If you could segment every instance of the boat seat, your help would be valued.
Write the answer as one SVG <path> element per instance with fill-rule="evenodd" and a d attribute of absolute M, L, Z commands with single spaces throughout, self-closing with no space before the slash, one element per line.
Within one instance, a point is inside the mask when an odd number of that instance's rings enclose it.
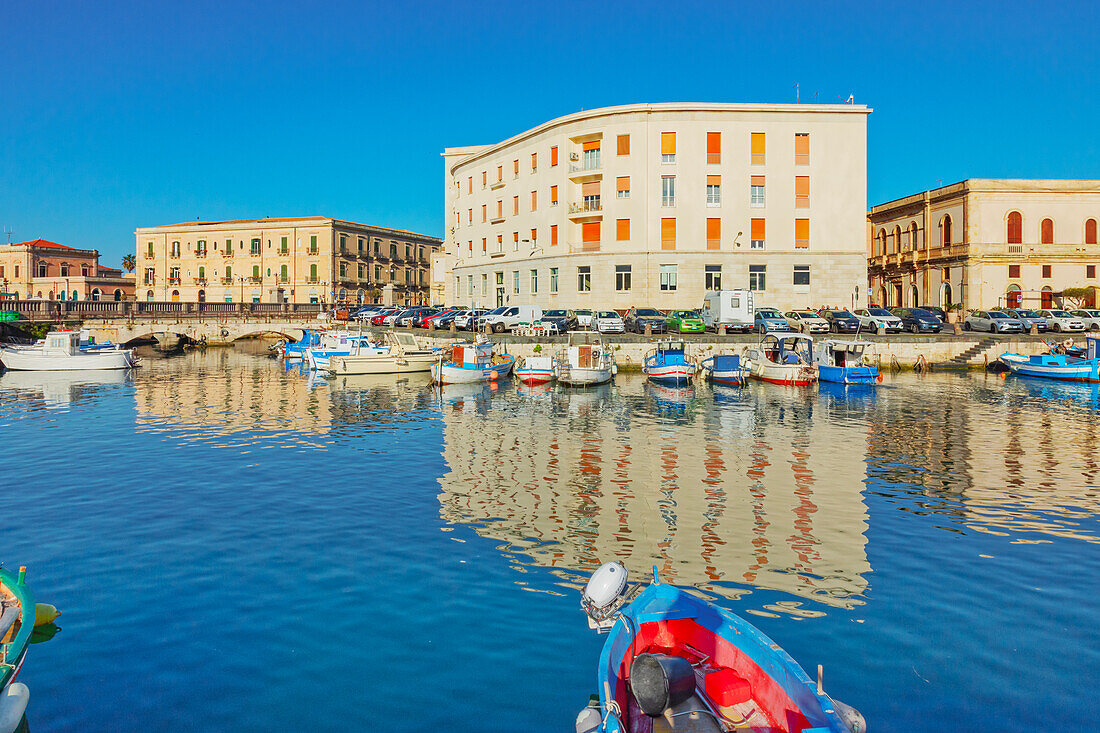
<path fill-rule="evenodd" d="M 723 733 L 723 730 L 715 716 L 707 708 L 696 693 L 682 702 L 668 708 L 662 716 L 653 718 L 653 733 Z"/>
<path fill-rule="evenodd" d="M 751 687 L 749 682 L 741 677 L 732 669 L 725 668 L 706 674 L 704 681 L 705 692 L 709 699 L 721 707 L 728 707 L 749 701 L 751 697 Z"/>
<path fill-rule="evenodd" d="M 797 364 L 799 360 L 797 354 L 786 354 L 784 357 L 784 363 L 789 364 Z"/>

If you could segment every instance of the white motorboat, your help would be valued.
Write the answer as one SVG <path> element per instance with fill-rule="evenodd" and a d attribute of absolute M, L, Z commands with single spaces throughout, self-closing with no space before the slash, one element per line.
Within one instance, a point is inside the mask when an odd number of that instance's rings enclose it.
<path fill-rule="evenodd" d="M 426 349 L 421 346 L 413 335 L 407 332 L 386 332 L 382 346 L 383 350 L 377 353 L 373 351 L 347 355 L 332 355 L 329 360 L 329 371 L 338 375 L 381 374 L 400 374 L 430 371 L 433 364 L 438 362 L 440 353 L 438 349 Z"/>
<path fill-rule="evenodd" d="M 598 332 L 586 331 L 570 331 L 566 347 L 556 360 L 555 367 L 555 376 L 559 383 L 572 386 L 589 386 L 601 384 L 611 381 L 617 370 L 611 350 L 606 346 Z"/>
<path fill-rule="evenodd" d="M 441 384 L 464 384 L 493 381 L 510 376 L 515 363 L 515 357 L 509 354 L 494 354 L 492 342 L 485 341 L 476 343 L 463 343 L 454 345 L 431 365 L 432 380 Z"/>
<path fill-rule="evenodd" d="M 536 355 L 522 358 L 518 361 L 514 371 L 515 377 L 524 384 L 543 384 L 553 381 L 555 370 L 555 359 L 551 356 Z"/>
<path fill-rule="evenodd" d="M 351 333 L 345 332 L 326 333 L 321 336 L 319 345 L 304 350 L 303 358 L 309 369 L 317 371 L 329 370 L 331 358 L 338 356 L 383 354 L 387 353 L 386 348 L 376 343 L 373 334 Z"/>
<path fill-rule="evenodd" d="M 758 346 L 746 352 L 750 365 L 750 376 L 755 379 L 779 384 L 804 386 L 817 382 L 818 375 L 813 356 L 813 339 L 808 335 L 792 333 L 767 333 Z"/>
<path fill-rule="evenodd" d="M 138 364 L 131 350 L 120 347 L 102 348 L 91 350 L 81 348 L 80 333 L 75 331 L 50 331 L 43 343 L 32 346 L 0 346 L 0 363 L 10 370 L 31 371 L 59 371 L 128 369 Z"/>

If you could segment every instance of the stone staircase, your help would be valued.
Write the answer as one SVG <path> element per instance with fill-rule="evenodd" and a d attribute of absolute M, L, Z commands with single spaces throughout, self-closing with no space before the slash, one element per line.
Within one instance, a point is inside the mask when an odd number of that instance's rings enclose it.
<path fill-rule="evenodd" d="M 938 365 L 942 368 L 967 369 L 971 361 L 999 342 L 999 338 L 987 337 L 980 340 L 975 344 L 965 350 L 948 361 Z"/>

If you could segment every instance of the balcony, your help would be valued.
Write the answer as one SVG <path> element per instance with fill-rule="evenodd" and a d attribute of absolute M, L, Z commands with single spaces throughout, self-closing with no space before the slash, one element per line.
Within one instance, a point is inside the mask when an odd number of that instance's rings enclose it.
<path fill-rule="evenodd" d="M 154 259 L 155 257 L 155 253 L 150 251 L 145 253 L 145 259 Z"/>
<path fill-rule="evenodd" d="M 225 249 L 222 253 L 223 258 L 232 258 L 233 256 L 233 251 L 230 249 L 226 250 Z"/>
<path fill-rule="evenodd" d="M 220 280 L 221 284 L 226 285 L 232 285 L 233 283 L 233 278 L 231 277 L 221 277 Z"/>
<path fill-rule="evenodd" d="M 178 277 L 169 277 L 168 279 L 168 283 L 174 285 L 179 285 L 181 282 L 181 278 L 177 276 Z"/>
<path fill-rule="evenodd" d="M 262 256 L 262 251 L 256 251 L 254 250 L 250 252 L 250 256 L 254 257 L 258 257 Z"/>
<path fill-rule="evenodd" d="M 200 258 L 205 258 L 207 255 L 207 250 L 196 250 L 195 255 L 195 257 Z"/>
<path fill-rule="evenodd" d="M 598 158 L 572 163 L 569 166 L 569 171 L 568 175 L 569 179 L 575 181 L 594 180 L 602 178 L 602 161 Z"/>
<path fill-rule="evenodd" d="M 195 277 L 194 280 L 194 284 L 198 286 L 207 286 L 207 279 L 204 277 Z"/>
<path fill-rule="evenodd" d="M 248 283 L 254 284 L 258 284 L 262 282 L 262 278 L 258 276 L 250 276 L 246 278 Z"/>
<path fill-rule="evenodd" d="M 319 278 L 317 277 L 307 277 L 305 281 L 309 284 L 315 284 L 319 283 Z"/>
<path fill-rule="evenodd" d="M 568 248 L 569 254 L 582 253 L 600 252 L 600 241 L 591 241 L 589 242 L 585 242 L 571 243 Z"/>
<path fill-rule="evenodd" d="M 504 187 L 505 183 L 503 179 L 490 183 L 490 187 L 493 191 Z"/>
<path fill-rule="evenodd" d="M 506 217 L 502 214 L 490 218 L 490 224 L 498 224 L 504 222 Z"/>
<path fill-rule="evenodd" d="M 573 202 L 569 204 L 568 217 L 573 220 L 584 219 L 597 219 L 602 218 L 602 204 L 601 197 L 589 197 L 579 202 Z"/>

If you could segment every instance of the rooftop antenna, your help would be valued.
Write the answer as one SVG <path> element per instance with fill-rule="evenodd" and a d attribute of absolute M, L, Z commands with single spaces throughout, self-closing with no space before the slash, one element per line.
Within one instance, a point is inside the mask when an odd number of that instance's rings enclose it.
<path fill-rule="evenodd" d="M 799 102 L 799 83 L 796 82 L 793 86 L 796 92 L 796 104 L 800 103 Z"/>
<path fill-rule="evenodd" d="M 6 227 L 5 232 L 8 246 L 12 243 L 12 235 L 13 231 L 10 227 Z"/>
<path fill-rule="evenodd" d="M 819 103 L 819 101 L 820 91 L 815 91 L 814 95 L 815 99 L 815 104 Z"/>

